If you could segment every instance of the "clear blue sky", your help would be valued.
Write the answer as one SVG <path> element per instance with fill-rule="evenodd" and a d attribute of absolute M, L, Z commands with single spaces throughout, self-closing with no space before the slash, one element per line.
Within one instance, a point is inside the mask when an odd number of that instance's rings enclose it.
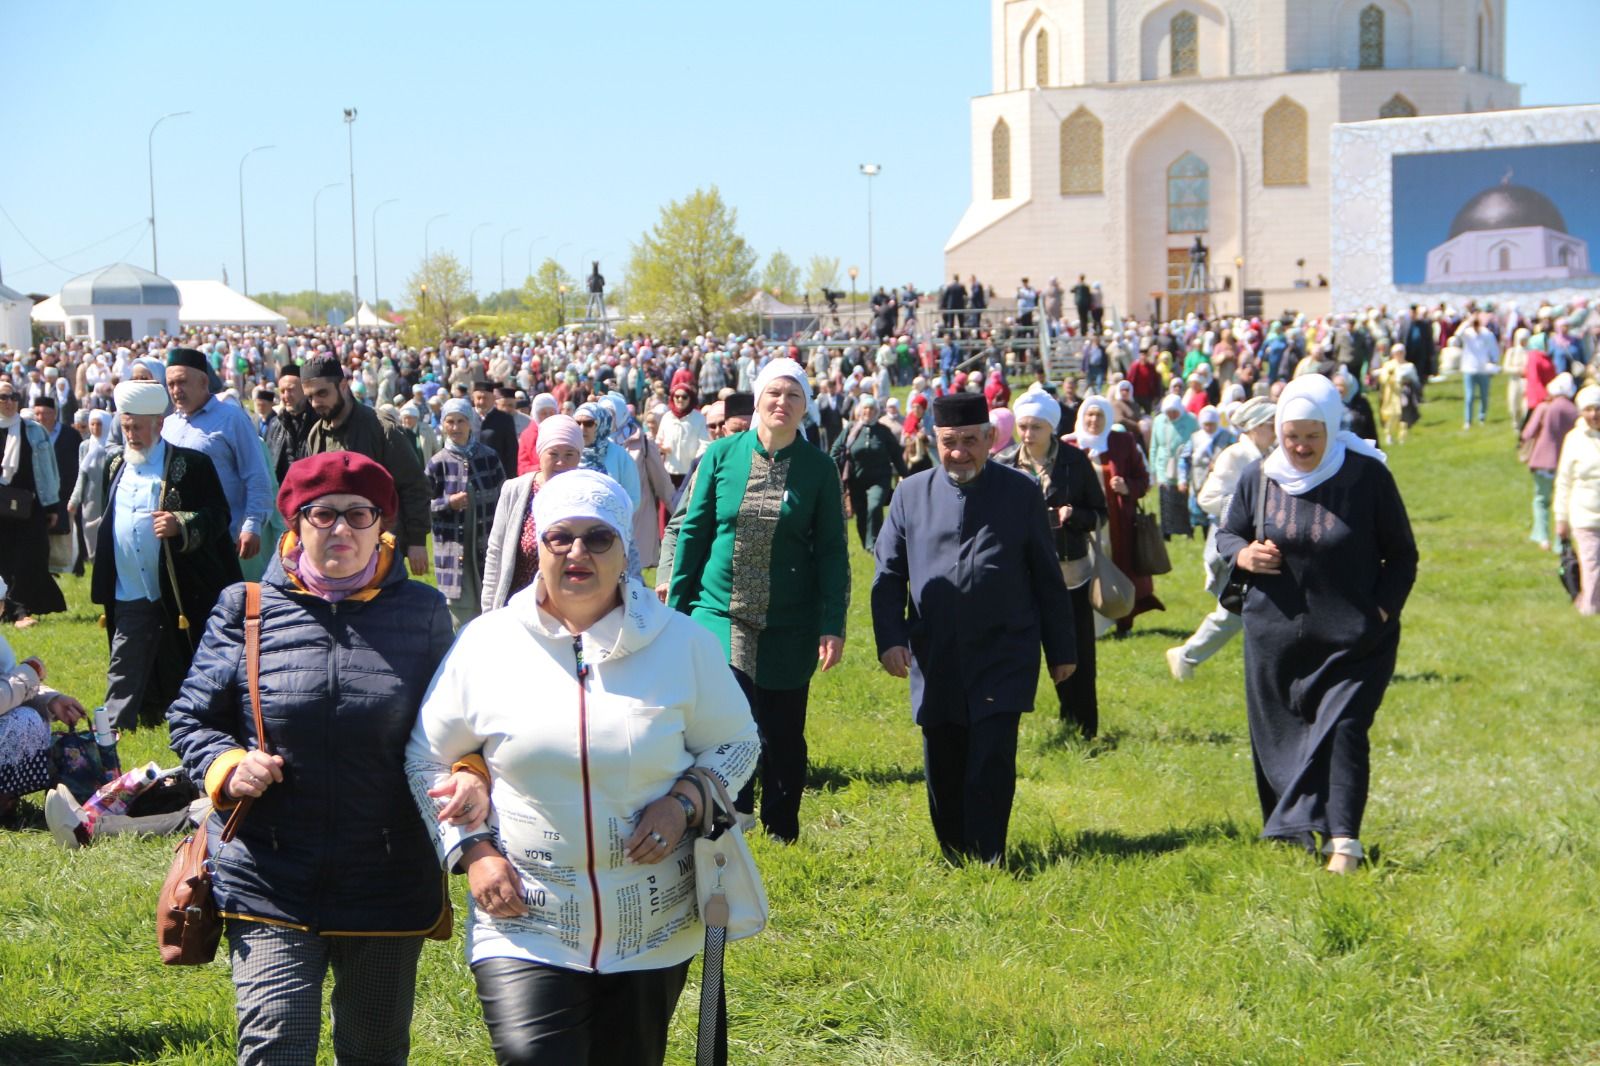
<path fill-rule="evenodd" d="M 763 258 L 779 247 L 802 265 L 815 252 L 866 268 L 866 194 L 858 163 L 883 163 L 874 192 L 875 275 L 879 283 L 935 284 L 942 274 L 941 247 L 969 199 L 968 98 L 989 90 L 988 0 L 785 4 L 738 1 L 571 3 L 91 3 L 86 0 L 0 0 L 0 88 L 10 136 L 0 177 L 0 205 L 39 249 L 66 269 L 47 263 L 0 217 L 0 265 L 11 288 L 53 293 L 68 276 L 120 258 L 148 267 L 146 136 L 162 113 L 190 110 L 156 132 L 156 183 L 161 273 L 174 278 L 240 278 L 239 158 L 257 144 L 278 146 L 250 158 L 245 173 L 251 291 L 310 288 L 313 193 L 347 176 L 343 107 L 356 106 L 355 155 L 361 293 L 373 295 L 372 208 L 389 197 L 378 223 L 380 292 L 394 298 L 422 255 L 425 219 L 448 212 L 431 230 L 432 245 L 468 259 L 469 233 L 478 223 L 474 276 L 480 293 L 499 288 L 502 233 L 508 285 L 524 276 L 531 239 L 536 260 L 553 253 L 575 274 L 594 256 L 619 281 L 630 244 L 654 222 L 660 204 L 712 182 L 737 209 L 742 232 Z M 1508 73 L 1528 105 L 1600 102 L 1600 69 L 1582 49 L 1600 37 L 1598 0 L 1509 0 Z M 321 198 L 321 288 L 349 288 L 351 272 L 349 189 L 341 187 Z"/>

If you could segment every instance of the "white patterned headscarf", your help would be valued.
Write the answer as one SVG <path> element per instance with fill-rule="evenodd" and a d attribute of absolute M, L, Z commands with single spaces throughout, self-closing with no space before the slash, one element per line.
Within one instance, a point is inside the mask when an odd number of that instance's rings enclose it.
<path fill-rule="evenodd" d="M 619 483 L 607 475 L 585 468 L 565 472 L 548 481 L 533 498 L 535 527 L 542 531 L 561 521 L 578 519 L 599 520 L 617 533 L 627 548 L 631 549 L 633 505 L 631 499 Z"/>
<path fill-rule="evenodd" d="M 1275 412 L 1277 435 L 1281 445 L 1284 423 L 1295 421 L 1321 421 L 1325 427 L 1327 445 L 1317 467 L 1308 473 L 1294 469 L 1285 448 L 1279 447 L 1265 460 L 1264 472 L 1290 495 L 1298 496 L 1310 491 L 1334 476 L 1342 466 L 1347 452 L 1354 451 L 1386 462 L 1386 455 L 1372 444 L 1341 428 L 1344 402 L 1333 382 L 1320 374 L 1309 374 L 1290 382 L 1280 395 Z"/>

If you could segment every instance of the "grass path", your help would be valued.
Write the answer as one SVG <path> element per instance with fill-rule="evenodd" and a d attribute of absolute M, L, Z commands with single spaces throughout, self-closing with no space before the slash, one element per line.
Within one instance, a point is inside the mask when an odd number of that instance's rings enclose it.
<path fill-rule="evenodd" d="M 1168 612 L 1140 618 L 1131 640 L 1100 643 L 1103 738 L 1089 746 L 1062 737 L 1047 684 L 1023 728 L 1010 870 L 949 869 L 936 860 L 906 688 L 876 668 L 866 607 L 871 561 L 857 550 L 846 664 L 813 684 L 809 730 L 813 768 L 797 847 L 754 841 L 774 908 L 770 932 L 729 951 L 734 1060 L 783 1064 L 1324 1063 L 1565 1063 L 1600 1059 L 1600 806 L 1593 770 L 1600 752 L 1595 684 L 1600 628 L 1569 610 L 1554 579 L 1554 560 L 1526 542 L 1529 477 L 1516 462 L 1503 407 L 1486 430 L 1460 431 L 1458 386 L 1434 387 L 1423 422 L 1391 459 L 1421 546 L 1421 575 L 1405 617 L 1399 671 L 1372 733 L 1374 779 L 1365 840 L 1377 858 L 1361 875 L 1335 880 L 1299 852 L 1259 842 L 1237 642 L 1181 687 L 1169 680 L 1160 652 L 1185 637 L 1206 610 L 1197 542 L 1174 544 L 1175 573 L 1157 581 Z M 167 970 L 153 952 L 152 904 L 172 843 L 114 838 L 73 854 L 56 849 L 37 818 L 33 831 L 0 834 L 0 1063 L 232 1062 L 232 994 L 225 965 Z M 425 949 L 414 1030 L 415 1063 L 492 1062 L 459 939 Z M 43 654 L 61 685 L 89 700 L 104 687 L 105 645 L 82 582 L 67 581 L 71 611 L 11 640 L 20 654 Z M 695 988 L 679 1007 L 669 1062 L 692 1062 Z M 124 762 L 173 761 L 157 731 L 124 739 Z"/>

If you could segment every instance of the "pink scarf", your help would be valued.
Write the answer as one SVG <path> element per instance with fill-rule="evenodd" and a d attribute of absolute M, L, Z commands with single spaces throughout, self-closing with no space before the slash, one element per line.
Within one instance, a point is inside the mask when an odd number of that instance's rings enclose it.
<path fill-rule="evenodd" d="M 366 587 L 376 574 L 381 548 L 374 551 L 367 564 L 362 571 L 344 578 L 329 577 L 320 572 L 304 551 L 302 546 L 297 543 L 284 559 L 285 567 L 295 575 L 308 592 L 330 602 L 337 603 Z"/>

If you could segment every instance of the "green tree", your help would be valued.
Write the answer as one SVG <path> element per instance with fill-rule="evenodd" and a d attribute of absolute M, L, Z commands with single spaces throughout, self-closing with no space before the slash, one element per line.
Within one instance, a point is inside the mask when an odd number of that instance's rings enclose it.
<path fill-rule="evenodd" d="M 466 270 L 452 253 L 440 252 L 423 261 L 406 283 L 407 300 L 413 311 L 408 322 L 407 342 L 435 345 L 447 335 L 453 323 L 462 316 L 476 310 L 477 302 L 468 291 Z"/>
<path fill-rule="evenodd" d="M 813 254 L 809 262 L 806 277 L 806 291 L 812 294 L 816 302 L 820 304 L 823 300 L 822 293 L 824 289 L 839 289 L 840 258 Z"/>
<path fill-rule="evenodd" d="M 578 287 L 574 278 L 560 267 L 553 258 L 545 258 L 519 291 L 521 308 L 528 316 L 534 330 L 547 331 L 555 328 L 562 323 L 562 286 L 565 291 L 566 317 L 581 317 L 584 305 L 574 302 L 587 299 L 585 294 L 575 294 Z"/>
<path fill-rule="evenodd" d="M 717 328 L 754 286 L 756 255 L 737 231 L 737 212 L 726 205 L 715 185 L 663 206 L 657 224 L 632 247 L 626 282 L 630 312 L 641 314 L 654 329 L 702 332 Z"/>
<path fill-rule="evenodd" d="M 781 299 L 796 300 L 800 294 L 800 278 L 798 266 L 781 249 L 773 252 L 762 273 L 761 288 Z"/>

